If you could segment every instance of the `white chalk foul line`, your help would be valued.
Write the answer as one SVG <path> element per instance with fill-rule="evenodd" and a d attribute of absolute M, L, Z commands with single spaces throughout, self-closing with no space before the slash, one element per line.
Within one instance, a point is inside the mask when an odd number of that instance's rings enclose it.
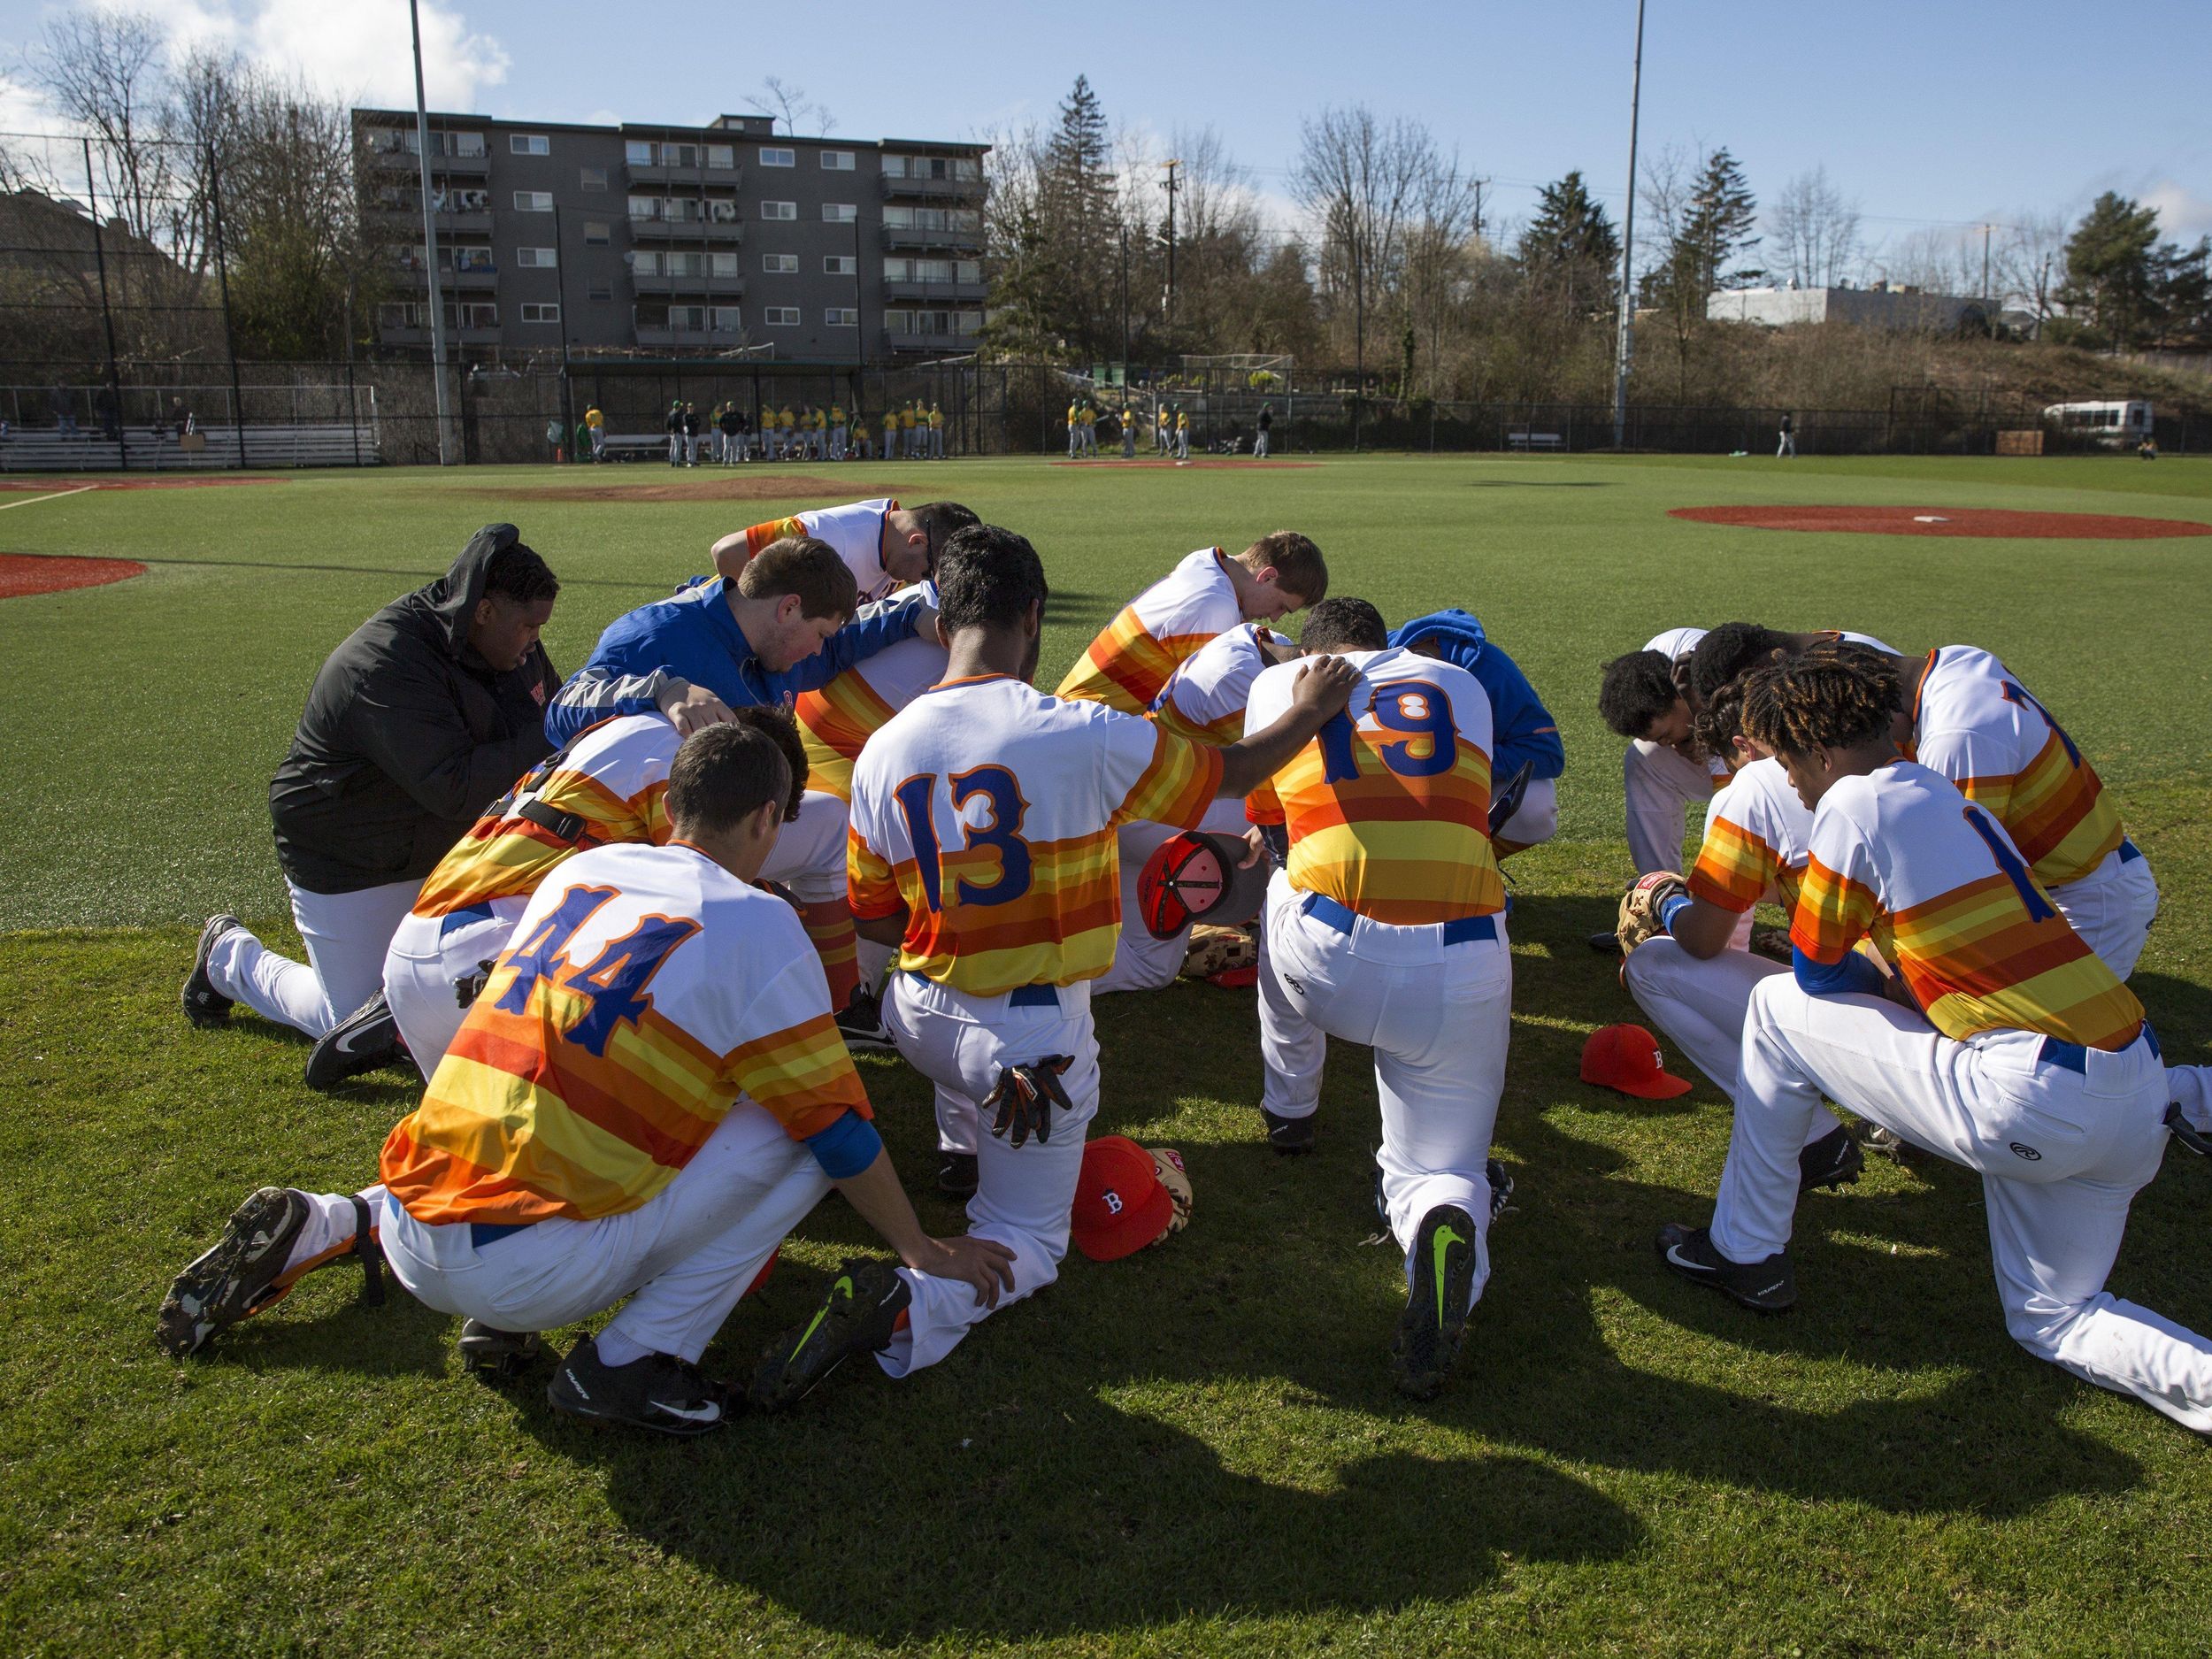
<path fill-rule="evenodd" d="M 0 511 L 68 496 L 86 492 L 99 488 L 94 484 L 88 484 L 74 488 L 0 503 Z"/>

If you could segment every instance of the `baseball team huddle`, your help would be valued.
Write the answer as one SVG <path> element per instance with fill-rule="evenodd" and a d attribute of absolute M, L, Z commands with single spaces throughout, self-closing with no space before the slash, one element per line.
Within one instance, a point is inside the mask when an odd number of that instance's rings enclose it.
<path fill-rule="evenodd" d="M 1513 984 L 1502 861 L 1555 833 L 1564 749 L 1528 679 L 1464 610 L 1390 623 L 1365 600 L 1332 595 L 1322 550 L 1294 531 L 1190 554 L 1121 610 L 1051 694 L 1034 684 L 1049 587 L 1031 542 L 955 503 L 873 500 L 774 519 L 717 541 L 710 575 L 618 618 L 565 681 L 537 643 L 559 583 L 511 525 L 480 531 L 445 578 L 379 611 L 325 663 L 270 796 L 277 847 L 308 962 L 280 956 L 227 913 L 207 921 L 181 998 L 194 1025 L 222 1024 L 238 1004 L 311 1036 L 310 1085 L 411 1064 L 425 1086 L 371 1171 L 328 1193 L 262 1187 L 173 1282 L 157 1319 L 162 1345 L 181 1357 L 340 1261 L 460 1319 L 465 1363 L 495 1379 L 528 1371 L 547 1330 L 613 1314 L 554 1364 L 548 1400 L 573 1416 L 687 1436 L 795 1402 L 856 1354 L 895 1378 L 947 1358 L 973 1325 L 1053 1283 L 1069 1247 L 1112 1261 L 1184 1228 L 1193 1195 L 1176 1154 L 1094 1131 L 1102 1088 L 1091 999 L 1197 977 L 1257 990 L 1264 1136 L 1286 1156 L 1314 1148 L 1329 1038 L 1371 1048 L 1380 1119 L 1374 1200 L 1403 1257 L 1407 1299 L 1389 1348 L 1397 1386 L 1424 1399 L 1444 1386 L 1490 1273 L 1489 1233 L 1513 1187 L 1489 1149 L 1506 1074 Z M 2054 715 L 1989 651 L 1961 644 L 1903 654 L 1866 634 L 1678 628 L 1603 666 L 1599 709 L 1624 738 L 1626 832 L 1638 873 L 1604 947 L 1646 1015 L 1735 1106 L 1710 1223 L 1659 1229 L 1664 1264 L 1761 1312 L 1794 1303 L 1789 1237 L 1800 1194 L 1857 1179 L 1865 1139 L 1980 1171 L 2006 1326 L 2028 1351 L 2212 1432 L 2212 1341 L 2105 1290 L 2133 1194 L 2157 1173 L 2169 1137 L 2212 1148 L 2208 1069 L 2168 1066 L 2127 981 L 2159 904 L 2156 885 L 2097 775 Z M 847 1263 L 807 1323 L 771 1342 L 741 1390 L 700 1370 L 713 1337 L 833 1187 L 897 1257 Z M 941 1191 L 967 1201 L 964 1234 L 926 1233 L 879 1136 L 854 1052 L 894 1053 L 933 1085 Z M 1645 1096 L 1677 1093 L 1647 1033 L 1615 1026 L 1594 1036 L 1584 1074 Z M 1751 937 L 1762 901 L 1790 912 L 1786 941 Z M 1678 874 L 1693 802 L 1707 823 L 1687 876 Z"/>

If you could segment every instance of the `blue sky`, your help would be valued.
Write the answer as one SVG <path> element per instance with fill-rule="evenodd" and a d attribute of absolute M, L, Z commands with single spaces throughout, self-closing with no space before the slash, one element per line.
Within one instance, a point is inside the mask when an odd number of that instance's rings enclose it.
<path fill-rule="evenodd" d="M 577 4 L 568 0 L 428 0 L 424 24 L 433 103 L 527 119 L 689 120 L 749 107 L 764 77 L 777 73 L 831 109 L 846 137 L 970 135 L 1050 117 L 1076 73 L 1087 73 L 1114 119 L 1164 139 L 1177 127 L 1212 124 L 1266 196 L 1283 196 L 1302 117 L 1337 103 L 1417 116 L 1494 185 L 1489 197 L 1508 218 L 1527 212 L 1534 184 L 1579 166 L 1617 210 L 1624 173 L 1633 0 L 1348 5 L 1290 3 L 1080 7 L 972 0 L 964 5 Z M 1729 144 L 1763 196 L 1816 163 L 1860 205 L 1869 238 L 1901 238 L 1932 223 L 1962 225 L 2034 208 L 2077 212 L 2099 189 L 2116 188 L 2160 204 L 2171 235 L 2212 233 L 2212 130 L 2205 81 L 2212 56 L 2212 2 L 2145 0 L 2128 6 L 1872 0 L 1839 6 L 1649 0 L 1642 127 L 1646 147 Z M 411 96 L 403 0 L 166 0 L 154 11 L 182 39 L 213 39 L 349 96 L 396 103 Z M 94 0 L 0 0 L 0 70 L 16 61 L 47 18 Z M 18 74 L 0 88 L 0 126 L 39 123 L 35 96 Z"/>

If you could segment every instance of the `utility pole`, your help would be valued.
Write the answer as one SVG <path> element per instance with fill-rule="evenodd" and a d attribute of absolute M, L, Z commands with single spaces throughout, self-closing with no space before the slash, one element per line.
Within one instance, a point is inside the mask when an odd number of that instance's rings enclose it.
<path fill-rule="evenodd" d="M 1164 321 L 1171 322 L 1176 283 L 1176 196 L 1179 187 L 1176 173 L 1182 165 L 1178 159 L 1171 159 L 1163 164 L 1169 175 L 1164 187 L 1168 194 L 1166 286 L 1164 306 Z"/>
<path fill-rule="evenodd" d="M 206 149 L 213 231 L 226 344 L 232 389 L 232 409 L 238 450 L 238 465 L 242 469 L 248 465 L 244 413 L 227 282 L 227 266 L 221 202 L 219 170 L 211 140 Z"/>
<path fill-rule="evenodd" d="M 1352 246 L 1355 283 L 1356 313 L 1356 382 L 1354 391 L 1352 429 L 1353 449 L 1356 453 L 1360 448 L 1361 430 L 1361 411 L 1364 390 L 1363 350 L 1363 273 L 1362 251 L 1355 221 Z"/>
<path fill-rule="evenodd" d="M 1125 392 L 1124 400 L 1125 412 L 1126 406 L 1127 374 L 1130 353 L 1127 228 L 1125 224 L 1119 229 L 1120 259 L 1121 321 L 1122 349 L 1121 354 Z"/>
<path fill-rule="evenodd" d="M 428 303 L 431 323 L 433 373 L 440 465 L 450 465 L 449 448 L 449 417 L 446 380 L 447 357 L 431 182 L 430 155 L 419 18 L 419 0 L 409 0 L 416 92 L 419 186 L 424 225 Z"/>
<path fill-rule="evenodd" d="M 97 271 L 107 354 L 107 373 L 111 403 L 110 415 L 114 423 L 117 441 L 119 469 L 127 470 L 127 451 L 115 352 L 115 341 L 110 302 L 100 216 L 88 136 L 82 141 L 89 217 Z"/>
<path fill-rule="evenodd" d="M 1626 203 L 1624 207 L 1620 293 L 1616 345 L 1614 407 L 1614 449 L 1624 449 L 1626 388 L 1632 346 L 1633 291 L 1633 219 L 1637 182 L 1637 155 L 1640 92 L 1640 69 L 1645 11 L 1644 0 L 1639 0 L 1632 84 L 1631 129 Z"/>
<path fill-rule="evenodd" d="M 1479 244 L 1482 234 L 1483 220 L 1482 200 L 1484 188 L 1489 181 L 1486 178 L 1477 178 L 1472 180 L 1474 195 L 1473 223 L 1472 227 L 1474 240 Z"/>
<path fill-rule="evenodd" d="M 1996 319 L 1991 295 L 1991 241 L 1992 225 L 1985 223 L 1981 227 L 1984 242 L 1984 252 L 1981 294 L 1985 309 L 1985 324 L 1986 332 L 1993 338 L 1996 332 Z"/>

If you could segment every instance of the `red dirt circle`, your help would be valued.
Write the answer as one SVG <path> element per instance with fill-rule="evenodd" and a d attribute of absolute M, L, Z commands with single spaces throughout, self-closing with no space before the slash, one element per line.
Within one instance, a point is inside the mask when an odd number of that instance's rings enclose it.
<path fill-rule="evenodd" d="M 1207 469 L 1245 467 L 1257 470 L 1306 469 L 1322 465 L 1319 462 L 1267 459 L 1248 457 L 1199 457 L 1188 461 L 1147 457 L 1126 459 L 1112 457 L 1102 457 L 1087 460 L 1054 459 L 1048 465 L 1090 469 L 1123 469 L 1187 467 Z"/>
<path fill-rule="evenodd" d="M 0 553 L 0 599 L 62 591 L 119 582 L 144 573 L 148 566 L 133 560 Z"/>
<path fill-rule="evenodd" d="M 1696 522 L 1775 530 L 1979 538 L 2128 540 L 2212 535 L 2212 524 L 2138 517 L 2008 510 L 1901 506 L 1709 506 L 1671 509 L 1668 516 Z"/>

